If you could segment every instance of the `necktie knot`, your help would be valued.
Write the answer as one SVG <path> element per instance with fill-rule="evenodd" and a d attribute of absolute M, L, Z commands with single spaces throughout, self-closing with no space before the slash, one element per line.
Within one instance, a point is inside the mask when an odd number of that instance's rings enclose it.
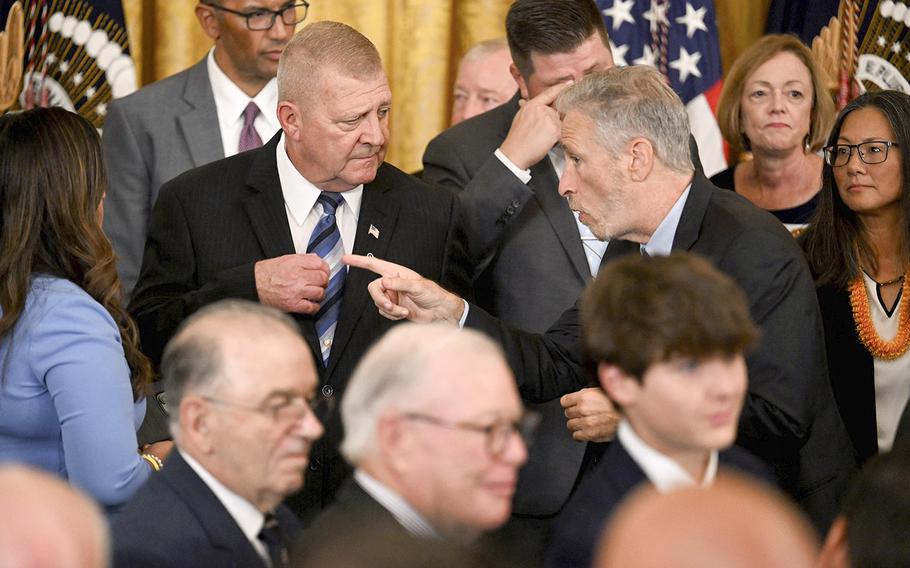
<path fill-rule="evenodd" d="M 334 215 L 337 209 L 343 201 L 343 198 L 341 194 L 336 192 L 329 192 L 323 191 L 316 200 L 323 205 L 323 210 L 325 215 Z"/>
<path fill-rule="evenodd" d="M 263 526 L 257 538 L 266 546 L 273 568 L 284 568 L 288 562 L 288 556 L 283 533 L 276 517 L 271 512 L 266 514 Z"/>
<path fill-rule="evenodd" d="M 254 101 L 250 101 L 246 107 L 243 112 L 244 118 L 244 126 L 252 126 L 255 120 L 261 111 Z"/>
<path fill-rule="evenodd" d="M 244 120 L 240 135 L 238 146 L 238 151 L 242 152 L 258 148 L 262 146 L 262 140 L 255 128 L 254 124 L 255 120 L 260 113 L 259 107 L 251 100 L 243 111 Z"/>

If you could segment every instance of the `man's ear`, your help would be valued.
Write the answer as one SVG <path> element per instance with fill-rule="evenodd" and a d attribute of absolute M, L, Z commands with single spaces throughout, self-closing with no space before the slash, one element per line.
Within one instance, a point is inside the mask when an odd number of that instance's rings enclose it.
<path fill-rule="evenodd" d="M 220 36 L 220 25 L 214 8 L 205 4 L 199 3 L 195 9 L 195 15 L 205 33 L 213 40 L 218 40 Z"/>
<path fill-rule="evenodd" d="M 650 174 L 654 166 L 654 160 L 655 158 L 653 146 L 647 139 L 641 138 L 636 138 L 631 141 L 630 151 L 631 157 L 629 172 L 632 180 L 638 182 L 644 181 Z"/>
<path fill-rule="evenodd" d="M 300 108 L 297 105 L 289 101 L 282 101 L 278 102 L 277 112 L 277 116 L 282 129 L 287 137 L 298 142 L 302 134 L 303 130 L 301 124 Z"/>
<path fill-rule="evenodd" d="M 634 405 L 636 399 L 641 386 L 635 378 L 627 374 L 615 365 L 602 362 L 598 364 L 597 371 L 598 378 L 601 386 L 609 397 L 624 409 Z"/>
<path fill-rule="evenodd" d="M 200 397 L 193 395 L 186 395 L 181 402 L 179 409 L 181 436 L 181 441 L 194 451 L 203 454 L 211 453 L 214 449 L 214 443 L 211 435 L 212 421 L 216 418 L 210 410 L 212 406 Z"/>
<path fill-rule="evenodd" d="M 524 78 L 521 73 L 517 67 L 514 63 L 510 63 L 509 70 L 514 80 L 518 84 L 521 98 L 526 100 L 530 98 L 529 95 L 529 90 Z"/>
<path fill-rule="evenodd" d="M 378 419 L 376 427 L 377 452 L 385 456 L 390 467 L 398 471 L 407 466 L 408 460 L 406 456 L 407 434 L 404 427 L 405 421 L 398 413 L 386 413 Z"/>
<path fill-rule="evenodd" d="M 846 521 L 843 516 L 839 516 L 832 525 L 829 531 L 818 558 L 816 568 L 850 568 L 848 546 L 846 535 Z"/>

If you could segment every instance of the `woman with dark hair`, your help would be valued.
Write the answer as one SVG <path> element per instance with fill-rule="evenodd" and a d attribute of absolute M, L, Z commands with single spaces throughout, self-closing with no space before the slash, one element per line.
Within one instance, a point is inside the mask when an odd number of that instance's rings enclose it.
<path fill-rule="evenodd" d="M 745 151 L 750 157 L 713 176 L 710 180 L 719 187 L 736 191 L 758 206 L 772 213 L 792 231 L 802 229 L 814 211 L 821 185 L 822 160 L 816 153 L 824 142 L 835 113 L 834 103 L 826 89 L 823 71 L 813 60 L 812 52 L 795 36 L 770 34 L 757 41 L 735 61 L 725 80 L 718 108 L 718 120 L 721 131 L 731 148 L 731 155 L 737 158 Z"/>
<path fill-rule="evenodd" d="M 910 96 L 896 91 L 867 92 L 847 105 L 837 118 L 824 151 L 823 188 L 815 218 L 804 233 L 802 243 L 815 277 L 824 322 L 829 370 L 836 401 L 860 462 L 893 446 L 899 422 L 910 398 L 910 209 L 910 159 L 905 155 L 910 145 Z"/>
<path fill-rule="evenodd" d="M 145 413 L 144 390 L 151 376 L 150 364 L 138 349 L 136 329 L 122 306 L 113 250 L 101 229 L 102 199 L 106 186 L 100 139 L 92 125 L 80 116 L 59 108 L 39 109 L 0 116 L 0 461 L 21 461 L 57 474 L 88 493 L 111 512 L 124 503 L 161 463 L 167 444 L 141 455 L 137 450 L 136 429 Z"/>

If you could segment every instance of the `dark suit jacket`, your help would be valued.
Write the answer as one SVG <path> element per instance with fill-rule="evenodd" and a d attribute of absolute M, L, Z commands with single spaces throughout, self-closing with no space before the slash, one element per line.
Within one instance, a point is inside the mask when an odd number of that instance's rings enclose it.
<path fill-rule="evenodd" d="M 592 277 L 575 219 L 565 199 L 558 194 L 559 179 L 548 157 L 531 166 L 531 181 L 525 185 L 494 154 L 506 137 L 519 107 L 520 94 L 516 95 L 505 104 L 450 128 L 430 142 L 424 155 L 424 180 L 460 191 L 459 197 L 470 256 L 476 268 L 474 288 L 476 304 L 508 325 L 530 332 L 542 333 L 576 300 Z M 512 511 L 518 515 L 549 516 L 557 513 L 566 501 L 576 480 L 585 452 L 585 444 L 573 440 L 566 427 L 566 419 L 560 403 L 556 400 L 533 406 L 542 417 L 528 461 L 521 470 Z M 695 139 L 690 139 L 693 159 L 701 170 Z"/>
<path fill-rule="evenodd" d="M 509 325 L 536 333 L 544 332 L 580 295 L 591 276 L 575 219 L 565 200 L 557 193 L 558 177 L 548 158 L 532 166 L 530 184 L 524 184 L 493 155 L 504 140 L 519 106 L 517 96 L 504 105 L 450 128 L 431 141 L 424 155 L 424 180 L 460 190 L 459 198 L 472 258 L 476 267 L 475 296 L 477 304 Z M 564 411 L 557 400 L 534 406 L 542 417 L 528 461 L 521 470 L 513 507 L 513 513 L 544 516 L 556 514 L 565 502 L 576 479 L 585 451 L 585 444 L 574 441 L 566 428 Z"/>
<path fill-rule="evenodd" d="M 476 568 L 491 567 L 504 568 L 513 564 L 486 551 L 466 547 L 440 539 L 422 539 L 409 533 L 390 512 L 365 491 L 354 479 L 348 479 L 338 493 L 337 500 L 319 516 L 298 540 L 294 548 L 292 565 L 299 568 L 320 568 L 328 566 L 375 568 L 396 568 L 419 567 L 450 568 L 471 566 Z"/>
<path fill-rule="evenodd" d="M 818 288 L 817 292 L 823 318 L 831 384 L 838 408 L 850 437 L 860 465 L 879 453 L 877 431 L 873 358 L 862 344 L 857 334 L 849 299 L 849 292 L 832 285 L 826 285 Z M 895 445 L 902 442 L 902 438 L 910 434 L 904 425 L 910 420 L 909 403 L 904 410 L 895 440 Z"/>
<path fill-rule="evenodd" d="M 747 356 L 749 387 L 736 443 L 769 463 L 784 489 L 801 502 L 820 529 L 825 530 L 838 512 L 838 503 L 855 465 L 846 432 L 836 409 L 827 376 L 821 319 L 811 276 L 802 254 L 792 237 L 775 218 L 734 193 L 716 188 L 701 175 L 696 174 L 674 238 L 673 249 L 701 254 L 740 285 L 748 298 L 751 316 L 763 332 L 758 344 Z M 527 398 L 549 399 L 583 385 L 581 334 L 577 308 L 569 309 L 543 337 L 512 330 L 472 305 L 466 324 L 491 334 L 503 343 L 513 368 L 519 369 L 520 388 Z M 638 253 L 639 245 L 616 240 L 609 245 L 604 262 L 626 253 Z"/>
<path fill-rule="evenodd" d="M 614 441 L 608 447 L 601 460 L 580 483 L 578 488 L 558 518 L 555 535 L 547 557 L 547 566 L 551 568 L 586 568 L 590 565 L 604 529 L 617 506 L 640 484 L 649 482 L 644 472 L 628 453 L 620 441 Z M 733 447 L 718 454 L 720 468 L 731 468 L 764 480 L 768 479 L 767 469 L 757 458 L 737 448 Z"/>
<path fill-rule="evenodd" d="M 211 568 L 265 568 L 265 564 L 237 524 L 212 491 L 186 462 L 178 452 L 173 451 L 161 472 L 152 476 L 127 505 L 114 519 L 112 527 L 113 565 L 118 568 L 202 567 Z M 289 544 L 299 533 L 299 523 L 289 509 L 280 505 L 274 512 Z"/>
<path fill-rule="evenodd" d="M 264 146 L 187 172 L 163 186 L 154 210 L 142 270 L 130 309 L 138 324 L 144 350 L 155 361 L 181 321 L 200 307 L 227 297 L 258 301 L 253 268 L 257 261 L 294 253 L 276 162 L 277 135 Z M 451 193 L 434 190 L 388 164 L 381 165 L 374 181 L 364 187 L 353 252 L 399 263 L 462 293 L 468 286 L 455 268 L 461 263 L 447 259 L 447 250 L 453 238 L 457 201 Z M 368 347 L 394 324 L 373 309 L 366 287 L 376 276 L 359 268 L 349 271 L 328 367 L 322 365 L 313 316 L 294 315 L 314 354 L 321 381 L 321 397 L 340 399 L 349 376 Z M 338 412 L 326 423 L 326 432 L 313 448 L 304 492 L 293 501 L 295 510 L 312 512 L 328 502 L 349 470 L 337 451 L 342 435 Z M 368 233 L 371 225 L 379 230 L 378 238 Z"/>

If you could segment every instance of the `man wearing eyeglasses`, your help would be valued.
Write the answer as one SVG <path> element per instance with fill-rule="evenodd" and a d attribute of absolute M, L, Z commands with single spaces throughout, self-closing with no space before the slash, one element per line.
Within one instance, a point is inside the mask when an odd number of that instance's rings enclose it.
<path fill-rule="evenodd" d="M 105 230 L 118 255 L 118 268 L 125 292 L 129 295 L 138 278 L 151 210 L 163 183 L 185 171 L 233 154 L 258 147 L 281 127 L 276 117 L 277 97 L 276 77 L 279 56 L 294 33 L 295 25 L 306 18 L 308 2 L 301 0 L 203 0 L 196 7 L 196 16 L 205 33 L 214 40 L 214 45 L 205 58 L 188 69 L 110 103 L 104 125 L 103 138 L 109 183 L 105 205 Z"/>
<path fill-rule="evenodd" d="M 341 451 L 356 469 L 352 479 L 340 490 L 337 502 L 315 521 L 295 550 L 296 566 L 356 565 L 361 566 L 409 565 L 410 554 L 424 553 L 427 566 L 458 549 L 470 555 L 479 536 L 502 525 L 509 518 L 518 470 L 527 458 L 526 440 L 537 416 L 524 414 L 513 377 L 499 347 L 481 333 L 439 325 L 406 324 L 390 331 L 364 356 L 352 377 L 340 408 L 345 435 Z M 434 543 L 435 552 L 419 546 L 421 541 Z M 482 565 L 478 558 L 461 565 Z"/>
<path fill-rule="evenodd" d="M 293 513 L 279 503 L 288 495 L 300 489 L 307 466 L 311 444 L 324 432 L 315 405 L 317 380 L 312 355 L 292 319 L 279 311 L 250 302 L 232 300 L 210 305 L 189 319 L 167 347 L 161 367 L 166 382 L 171 427 L 176 446 L 162 470 L 140 490 L 113 523 L 114 566 L 128 568 L 173 566 L 286 568 L 288 561 L 288 547 L 300 527 Z"/>

